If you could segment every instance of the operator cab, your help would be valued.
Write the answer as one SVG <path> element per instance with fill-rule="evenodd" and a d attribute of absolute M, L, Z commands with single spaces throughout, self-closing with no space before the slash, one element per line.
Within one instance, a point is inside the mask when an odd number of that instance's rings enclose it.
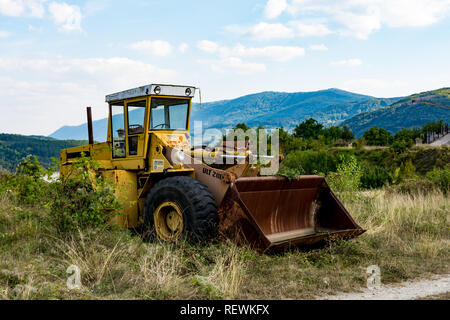
<path fill-rule="evenodd" d="M 195 92 L 195 87 L 171 85 L 167 85 L 153 84 L 116 93 L 106 96 L 106 102 L 109 103 L 110 120 L 108 126 L 108 141 L 112 146 L 112 157 L 116 159 L 131 157 L 143 157 L 145 153 L 148 134 L 154 132 L 166 132 L 168 133 L 176 131 L 188 132 L 189 128 L 189 121 L 191 102 Z"/>

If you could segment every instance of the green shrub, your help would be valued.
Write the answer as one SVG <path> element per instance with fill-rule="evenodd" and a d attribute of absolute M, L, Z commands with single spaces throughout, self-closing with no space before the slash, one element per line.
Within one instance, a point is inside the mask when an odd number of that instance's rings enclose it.
<path fill-rule="evenodd" d="M 84 157 L 75 160 L 69 173 L 65 176 L 52 184 L 52 196 L 54 200 L 51 206 L 51 214 L 58 230 L 65 232 L 78 228 L 92 227 L 96 227 L 107 224 L 113 216 L 118 214 L 118 210 L 120 206 L 119 200 L 115 194 L 113 185 L 103 179 L 100 175 L 95 176 L 94 171 L 99 165 L 90 158 Z"/>
<path fill-rule="evenodd" d="M 437 186 L 431 181 L 427 179 L 419 178 L 413 179 L 407 179 L 403 180 L 399 183 L 397 185 L 393 185 L 387 188 L 387 192 L 395 192 L 412 195 L 423 194 L 427 194 L 430 192 L 437 190 Z"/>
<path fill-rule="evenodd" d="M 367 189 L 373 189 L 382 187 L 387 184 L 392 182 L 391 176 L 388 171 L 381 167 L 376 167 L 368 166 L 363 169 L 360 181 L 361 181 L 361 187 Z"/>
<path fill-rule="evenodd" d="M 383 128 L 379 128 L 375 126 L 368 130 L 363 134 L 363 137 L 367 144 L 367 145 L 386 146 L 391 144 L 393 140 L 392 134 L 385 129 Z"/>
<path fill-rule="evenodd" d="M 54 171 L 53 167 L 47 170 L 43 169 L 36 157 L 30 155 L 25 158 L 18 166 L 16 170 L 17 174 L 2 174 L 0 181 L 0 192 L 4 192 L 8 190 L 14 193 L 19 201 L 20 202 L 27 205 L 32 205 L 45 204 L 48 200 L 47 196 L 49 187 L 47 182 L 45 182 L 44 177 L 51 176 Z"/>
<path fill-rule="evenodd" d="M 98 164 L 90 158 L 82 157 L 74 161 L 71 172 L 67 176 L 56 179 L 43 179 L 47 176 L 51 176 L 54 170 L 43 170 L 35 156 L 29 156 L 18 166 L 16 174 L 0 174 L 0 193 L 12 192 L 21 204 L 29 206 L 41 206 L 49 211 L 49 223 L 55 226 L 59 231 L 63 232 L 90 226 L 96 227 L 102 225 L 107 224 L 120 208 L 120 200 L 116 197 L 113 186 L 99 176 L 95 177 L 94 170 Z"/>
<path fill-rule="evenodd" d="M 283 162 L 282 167 L 295 169 L 302 168 L 305 175 L 306 174 L 315 174 L 317 173 L 326 174 L 333 171 L 336 171 L 336 167 L 338 162 L 337 158 L 329 152 L 323 150 L 319 151 L 311 150 L 306 150 L 304 151 L 297 151 L 289 154 Z"/>
<path fill-rule="evenodd" d="M 327 181 L 333 191 L 350 193 L 358 190 L 360 186 L 360 179 L 362 174 L 362 170 L 360 166 L 357 161 L 356 157 L 352 155 L 347 159 L 341 154 L 339 157 L 340 162 L 337 166 L 337 172 L 332 172 L 327 175 Z"/>
<path fill-rule="evenodd" d="M 445 193 L 447 194 L 450 189 L 450 164 L 447 164 L 443 169 L 435 168 L 432 171 L 428 172 L 426 176 L 428 180 L 430 180 L 435 185 L 439 188 Z"/>
<path fill-rule="evenodd" d="M 394 141 L 394 142 L 391 147 L 397 154 L 403 153 L 404 152 L 414 144 L 412 140 L 407 140 L 409 141 L 403 140 L 399 140 L 401 141 Z"/>
<path fill-rule="evenodd" d="M 289 167 L 285 166 L 281 166 L 279 172 L 278 170 L 277 176 L 284 177 L 288 179 L 289 180 L 297 179 L 300 178 L 301 175 L 305 174 L 305 170 L 299 165 L 298 167 L 294 168 Z"/>

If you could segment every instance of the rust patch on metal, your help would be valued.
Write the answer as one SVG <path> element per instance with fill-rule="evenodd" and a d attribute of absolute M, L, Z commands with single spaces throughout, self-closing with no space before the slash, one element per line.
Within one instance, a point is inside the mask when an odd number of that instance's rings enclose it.
<path fill-rule="evenodd" d="M 323 177 L 315 176 L 304 176 L 297 180 L 289 181 L 283 178 L 273 177 L 238 178 L 229 188 L 219 208 L 220 228 L 221 236 L 232 240 L 239 244 L 246 244 L 261 251 L 284 248 L 291 246 L 308 246 L 332 237 L 349 239 L 357 236 L 365 232 L 353 219 L 340 202 L 331 191 Z"/>

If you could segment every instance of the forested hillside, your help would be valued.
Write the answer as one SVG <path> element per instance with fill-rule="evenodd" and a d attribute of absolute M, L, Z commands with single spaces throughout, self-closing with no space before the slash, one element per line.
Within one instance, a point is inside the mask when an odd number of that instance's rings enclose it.
<path fill-rule="evenodd" d="M 400 100 L 393 104 L 387 107 L 372 111 L 364 112 L 353 117 L 343 122 L 342 125 L 348 125 L 349 127 L 357 137 L 361 137 L 364 132 L 375 126 L 383 128 L 393 133 L 395 133 L 403 128 L 409 128 L 420 127 L 425 123 L 438 121 L 442 120 L 446 123 L 450 123 L 450 88 L 443 88 L 436 90 L 430 91 L 412 95 Z"/>
<path fill-rule="evenodd" d="M 30 154 L 35 155 L 43 166 L 46 167 L 51 166 L 53 157 L 59 158 L 59 153 L 61 149 L 63 149 L 75 146 L 87 144 L 87 141 L 69 140 L 58 140 L 51 138 L 39 136 L 26 136 L 14 134 L 0 134 L 0 168 L 6 169 L 12 171 L 16 168 L 17 164 L 21 162 L 23 158 Z"/>

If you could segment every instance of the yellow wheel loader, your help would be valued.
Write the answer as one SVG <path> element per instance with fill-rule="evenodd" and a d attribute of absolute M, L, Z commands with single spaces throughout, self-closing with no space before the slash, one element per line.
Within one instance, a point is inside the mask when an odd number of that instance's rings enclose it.
<path fill-rule="evenodd" d="M 296 180 L 289 180 L 279 177 L 261 177 L 249 163 L 250 153 L 235 148 L 224 150 L 191 149 L 189 141 L 189 122 L 191 111 L 191 104 L 196 88 L 188 86 L 153 84 L 105 96 L 109 107 L 107 142 L 93 144 L 92 121 L 89 107 L 88 113 L 89 145 L 62 150 L 60 157 L 60 170 L 62 177 L 69 172 L 74 160 L 84 154 L 96 160 L 100 165 L 96 172 L 119 186 L 117 193 L 129 200 L 121 215 L 114 217 L 113 222 L 124 228 L 141 228 L 146 236 L 169 242 L 184 240 L 194 243 L 209 241 L 218 238 L 229 238 L 238 243 L 247 244 L 261 251 L 297 245 L 311 245 L 331 237 L 350 238 L 361 235 L 364 231 L 352 218 L 330 189 L 322 176 L 303 176 Z M 198 153 L 210 158 L 224 157 L 247 158 L 242 163 L 226 165 L 211 165 L 195 160 Z"/>

